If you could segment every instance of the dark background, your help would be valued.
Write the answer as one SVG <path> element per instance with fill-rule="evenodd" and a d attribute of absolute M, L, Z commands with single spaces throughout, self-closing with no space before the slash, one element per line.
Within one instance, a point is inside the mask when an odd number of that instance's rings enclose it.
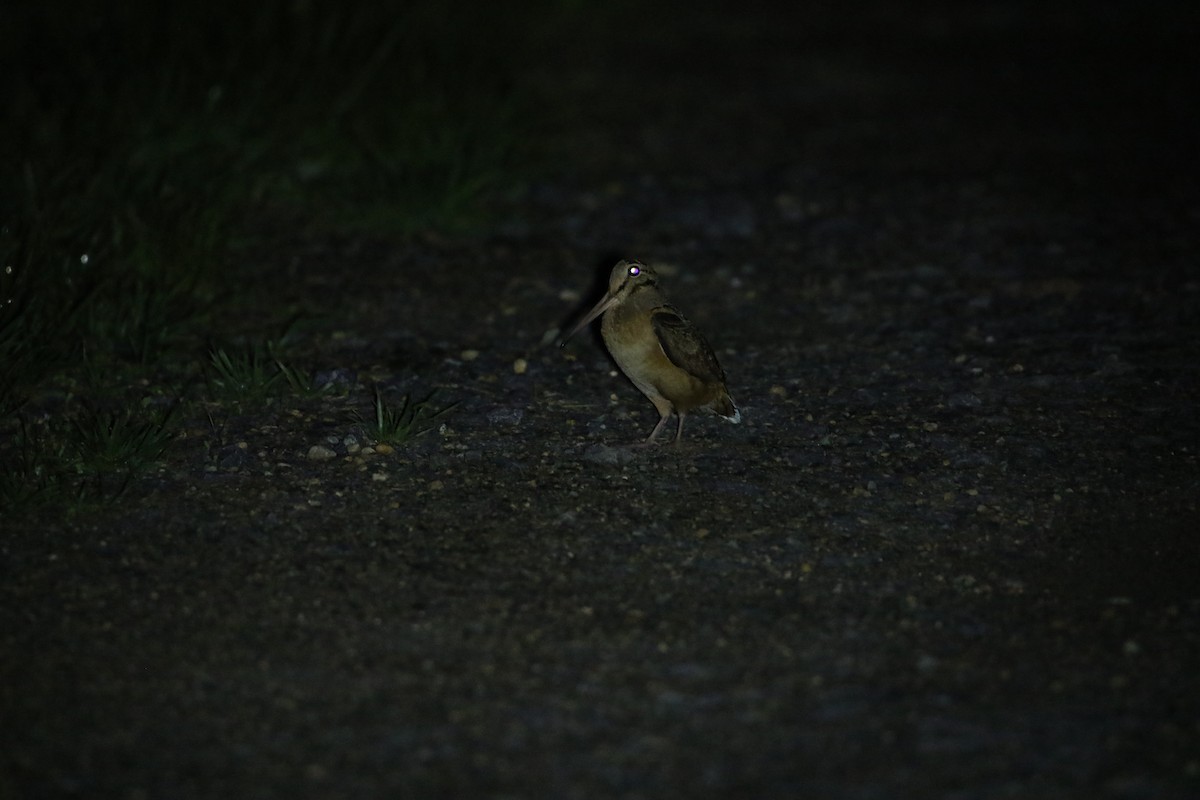
<path fill-rule="evenodd" d="M 733 797 L 1186 798 L 1200 794 L 1200 551 L 1196 529 L 1200 304 L 1195 12 L 1185 5 L 997 3 L 551 3 L 443 8 L 435 4 L 9 4 L 0 15 L 4 92 L 0 441 L 0 797 Z M 616 257 L 654 262 L 670 297 L 712 340 L 745 421 L 692 418 L 681 446 L 632 450 L 657 419 L 648 402 L 616 371 L 596 335 L 554 348 L 557 332 L 586 308 Z M 380 404 L 417 413 L 411 434 L 386 441 L 371 425 Z"/>

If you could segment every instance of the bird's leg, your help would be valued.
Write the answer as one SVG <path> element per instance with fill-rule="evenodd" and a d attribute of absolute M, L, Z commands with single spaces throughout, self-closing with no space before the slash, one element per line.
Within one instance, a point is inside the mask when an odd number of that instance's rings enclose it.
<path fill-rule="evenodd" d="M 681 412 L 678 412 L 678 423 L 677 432 L 672 442 L 673 445 L 680 444 L 682 433 L 685 414 Z"/>
<path fill-rule="evenodd" d="M 633 446 L 635 447 L 645 447 L 653 445 L 657 437 L 665 425 L 670 416 L 675 410 L 673 404 L 656 392 L 646 392 L 643 390 L 647 395 L 660 415 L 660 419 L 645 441 Z"/>
<path fill-rule="evenodd" d="M 669 417 L 671 412 L 669 410 L 665 411 L 659 411 L 662 415 L 659 421 L 654 428 L 647 439 L 642 444 L 642 446 L 647 446 L 653 444 L 657 436 L 663 428 Z"/>

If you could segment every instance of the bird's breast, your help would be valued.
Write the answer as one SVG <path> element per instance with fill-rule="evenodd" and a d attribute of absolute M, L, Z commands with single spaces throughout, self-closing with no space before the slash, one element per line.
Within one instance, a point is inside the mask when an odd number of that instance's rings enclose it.
<path fill-rule="evenodd" d="M 654 375 L 673 366 L 666 357 L 657 339 L 647 314 L 631 314 L 617 307 L 602 319 L 601 332 L 606 345 L 618 365 L 635 383 L 650 382 Z"/>
<path fill-rule="evenodd" d="M 619 367 L 641 392 L 655 402 L 657 397 L 667 400 L 676 410 L 685 411 L 709 404 L 724 388 L 719 386 L 709 386 L 671 361 L 665 353 L 652 324 L 649 312 L 635 313 L 619 307 L 605 315 L 600 327 L 606 345 Z"/>

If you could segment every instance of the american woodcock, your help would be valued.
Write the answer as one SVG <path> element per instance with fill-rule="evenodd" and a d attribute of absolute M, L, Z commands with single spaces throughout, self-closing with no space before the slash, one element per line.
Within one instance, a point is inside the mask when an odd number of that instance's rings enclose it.
<path fill-rule="evenodd" d="M 672 413 L 678 414 L 678 428 L 673 442 L 680 441 L 685 415 L 696 409 L 710 410 L 734 423 L 740 422 L 740 415 L 726 387 L 726 377 L 711 347 L 697 328 L 666 300 L 659 287 L 658 276 L 653 268 L 639 262 L 622 260 L 612 269 L 607 293 L 560 342 L 560 346 L 602 314 L 601 331 L 605 344 L 621 370 L 654 405 L 661 417 L 644 443 L 652 444 Z"/>

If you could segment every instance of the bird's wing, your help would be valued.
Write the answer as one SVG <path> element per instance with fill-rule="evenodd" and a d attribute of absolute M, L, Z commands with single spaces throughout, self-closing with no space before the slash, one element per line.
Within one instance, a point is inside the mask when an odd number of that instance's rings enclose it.
<path fill-rule="evenodd" d="M 651 312 L 652 327 L 665 354 L 673 364 L 707 383 L 725 383 L 725 376 L 711 348 L 700 332 L 672 306 L 660 306 Z"/>

